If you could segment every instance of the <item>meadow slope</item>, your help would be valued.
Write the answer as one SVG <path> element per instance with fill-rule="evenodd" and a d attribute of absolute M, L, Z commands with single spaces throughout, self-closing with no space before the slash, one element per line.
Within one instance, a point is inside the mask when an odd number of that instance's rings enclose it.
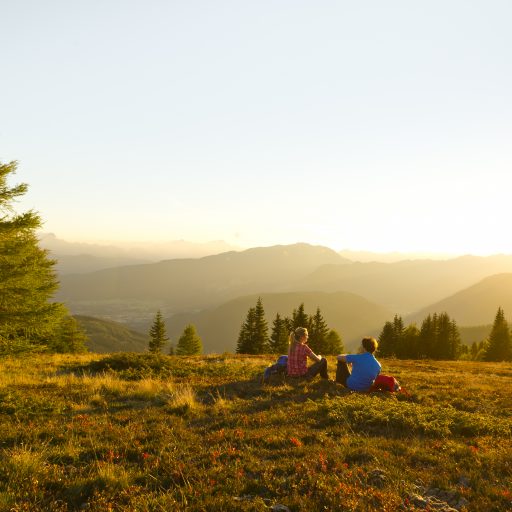
<path fill-rule="evenodd" d="M 0 511 L 171 511 L 268 511 L 280 504 L 292 511 L 369 511 L 422 510 L 512 511 L 512 421 L 512 364 L 383 360 L 383 372 L 396 375 L 411 395 L 356 394 L 328 381 L 260 383 L 259 375 L 273 357 L 218 355 L 198 357 L 160 357 L 126 354 L 5 358 L 0 360 L 0 449 L 3 463 L 0 468 Z M 329 359 L 330 369 L 334 369 L 334 358 Z"/>

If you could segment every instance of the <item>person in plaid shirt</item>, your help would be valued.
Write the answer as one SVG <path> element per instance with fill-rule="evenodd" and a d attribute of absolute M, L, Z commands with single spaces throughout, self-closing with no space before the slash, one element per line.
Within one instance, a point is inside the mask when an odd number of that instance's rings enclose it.
<path fill-rule="evenodd" d="M 327 366 L 327 361 L 324 357 L 315 354 L 307 344 L 308 336 L 307 328 L 299 327 L 290 333 L 290 341 L 287 365 L 287 374 L 291 377 L 304 377 L 311 379 L 319 373 L 322 379 L 328 379 Z M 307 357 L 316 362 L 307 368 Z"/>

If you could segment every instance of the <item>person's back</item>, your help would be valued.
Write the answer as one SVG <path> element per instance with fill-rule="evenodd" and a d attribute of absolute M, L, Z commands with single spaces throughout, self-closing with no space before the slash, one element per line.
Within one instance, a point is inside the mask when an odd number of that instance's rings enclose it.
<path fill-rule="evenodd" d="M 380 372 L 381 366 L 374 356 L 374 354 L 378 346 L 378 342 L 373 338 L 369 337 L 362 340 L 362 346 L 365 352 L 358 354 L 342 354 L 337 356 L 338 362 L 336 381 L 353 390 L 358 391 L 367 391 L 369 389 Z M 351 365 L 351 370 L 348 365 Z"/>
<path fill-rule="evenodd" d="M 381 366 L 372 353 L 366 352 L 361 354 L 354 354 L 346 355 L 346 362 L 352 364 L 352 370 L 351 374 L 347 379 L 346 384 L 351 390 L 362 391 L 369 389 L 380 372 Z"/>

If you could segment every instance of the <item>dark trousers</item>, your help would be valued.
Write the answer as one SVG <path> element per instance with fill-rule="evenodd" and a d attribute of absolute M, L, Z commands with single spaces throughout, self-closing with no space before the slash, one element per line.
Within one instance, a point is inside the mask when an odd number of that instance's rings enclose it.
<path fill-rule="evenodd" d="M 346 383 L 348 378 L 351 374 L 351 370 L 346 362 L 338 361 L 337 365 L 336 378 L 336 382 L 341 384 L 347 387 Z"/>
<path fill-rule="evenodd" d="M 307 379 L 315 377 L 319 373 L 322 379 L 328 379 L 327 366 L 327 362 L 326 358 L 322 357 L 320 361 L 313 364 L 308 368 L 306 375 Z"/>

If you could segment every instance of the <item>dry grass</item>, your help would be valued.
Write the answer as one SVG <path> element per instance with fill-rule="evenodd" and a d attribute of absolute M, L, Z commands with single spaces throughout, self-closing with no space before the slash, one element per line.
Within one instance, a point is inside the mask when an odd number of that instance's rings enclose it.
<path fill-rule="evenodd" d="M 367 511 L 425 510 L 419 497 L 433 505 L 445 501 L 461 511 L 512 511 L 510 488 L 512 477 L 512 364 L 383 360 L 383 373 L 394 374 L 410 392 L 410 396 L 352 394 L 338 385 L 318 381 L 261 384 L 259 376 L 274 357 L 215 356 L 174 358 L 137 355 L 87 356 L 47 356 L 0 359 L 0 455 L 4 462 L 0 467 L 0 510 L 51 511 L 93 510 L 98 511 L 175 510 L 206 511 L 263 511 L 276 504 L 287 505 L 291 511 L 342 510 Z M 335 361 L 331 358 L 328 365 L 333 370 Z"/>

